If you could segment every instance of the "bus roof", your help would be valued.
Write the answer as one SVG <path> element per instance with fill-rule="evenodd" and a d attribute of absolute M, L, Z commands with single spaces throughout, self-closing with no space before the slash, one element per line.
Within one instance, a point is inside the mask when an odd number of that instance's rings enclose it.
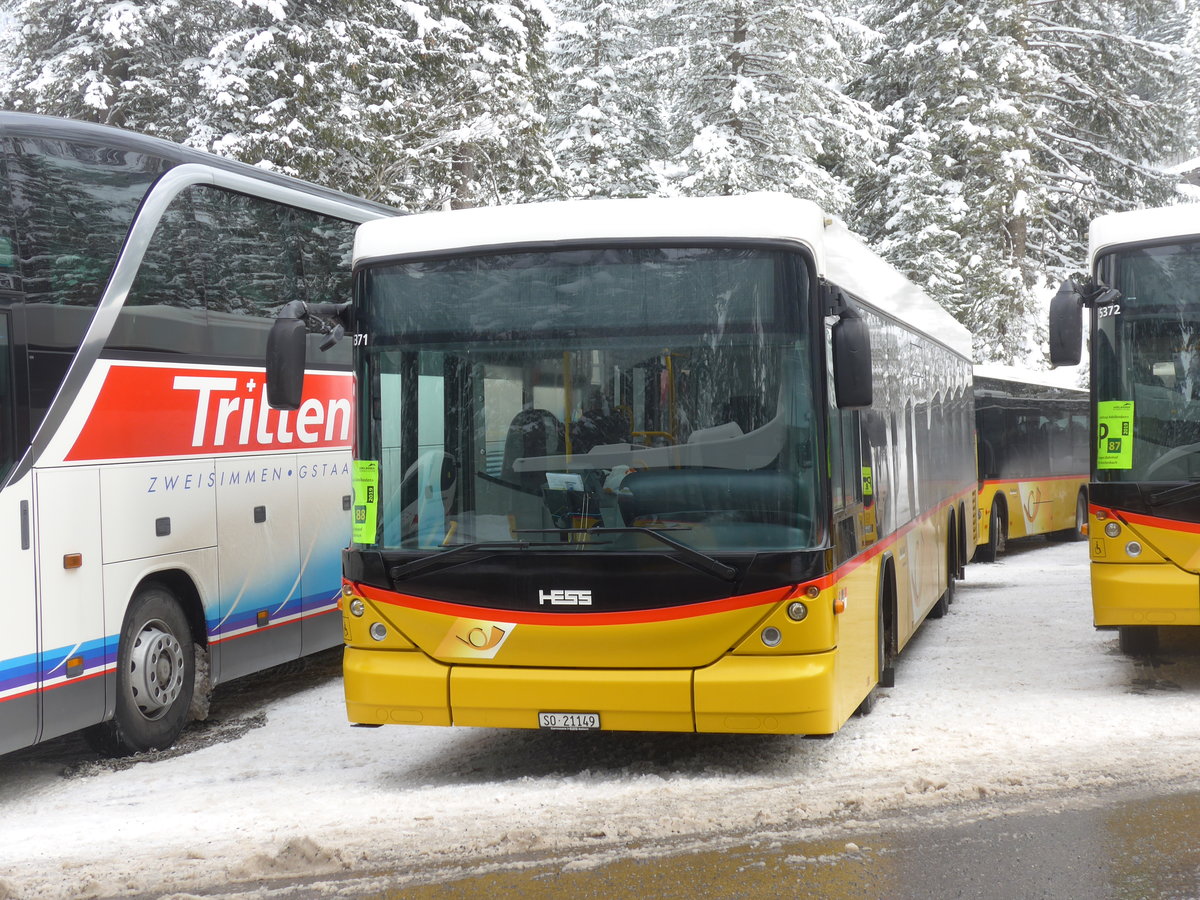
<path fill-rule="evenodd" d="M 1008 382 L 1015 385 L 1043 387 L 1086 394 L 1086 390 L 1077 383 L 1078 373 L 1073 369 L 1046 371 L 1036 371 L 995 363 L 981 363 L 973 366 L 973 374 L 976 379 L 990 379 L 995 381 Z"/>
<path fill-rule="evenodd" d="M 257 180 L 290 188 L 315 196 L 348 204 L 373 212 L 380 216 L 398 216 L 400 211 L 391 207 L 255 166 L 250 165 L 161 139 L 106 125 L 64 118 L 6 111 L 0 111 L 0 136 L 15 136 L 69 140 L 156 156 L 176 165 L 200 164 L 248 176 Z"/>
<path fill-rule="evenodd" d="M 1106 249 L 1119 245 L 1168 239 L 1174 237 L 1191 237 L 1200 236 L 1200 204 L 1180 204 L 1168 207 L 1150 208 L 1109 214 L 1095 218 L 1089 230 L 1089 268 L 1093 265 L 1097 256 Z"/>
<path fill-rule="evenodd" d="M 838 219 L 827 216 L 816 204 L 777 193 L 759 193 L 732 197 L 574 200 L 455 210 L 366 223 L 356 233 L 354 264 L 418 254 L 489 250 L 508 247 L 649 239 L 692 241 L 751 240 L 778 241 L 805 246 L 814 258 L 817 274 L 875 308 L 932 337 L 968 359 L 971 355 L 970 333 L 918 287 L 871 250 Z"/>

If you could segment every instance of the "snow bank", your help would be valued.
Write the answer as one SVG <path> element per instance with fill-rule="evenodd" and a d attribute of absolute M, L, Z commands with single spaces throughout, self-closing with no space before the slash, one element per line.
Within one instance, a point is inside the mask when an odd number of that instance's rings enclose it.
<path fill-rule="evenodd" d="M 896 682 L 869 717 L 851 720 L 835 738 L 555 733 L 392 727 L 371 730 L 347 727 L 336 673 L 303 691 L 253 703 L 244 729 L 194 752 L 122 766 L 79 764 L 89 758 L 76 741 L 0 758 L 0 900 L 179 892 L 274 879 L 388 870 L 570 848 L 587 849 L 751 830 L 795 833 L 811 826 L 960 804 L 1191 777 L 1200 729 L 1200 639 L 1189 632 L 1171 639 L 1156 665 L 1134 663 L 1118 654 L 1115 634 L 1091 628 L 1086 545 L 1020 541 L 997 565 L 971 565 L 947 618 L 927 623 L 899 660 Z M 220 720 L 228 704 L 218 692 L 212 716 Z"/>

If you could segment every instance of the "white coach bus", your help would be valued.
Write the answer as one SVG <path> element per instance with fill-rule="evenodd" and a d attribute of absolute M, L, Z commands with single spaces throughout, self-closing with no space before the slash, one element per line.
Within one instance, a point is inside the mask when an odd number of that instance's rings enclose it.
<path fill-rule="evenodd" d="M 171 745 L 186 722 L 193 696 L 218 683 L 334 645 L 342 639 L 336 602 L 340 581 L 340 551 L 348 543 L 353 384 L 347 343 L 311 355 L 303 403 L 293 414 L 271 410 L 264 399 L 262 363 L 268 329 L 278 309 L 291 300 L 329 302 L 349 298 L 349 255 L 356 225 L 394 212 L 385 207 L 150 138 L 88 123 L 0 112 L 0 563 L 7 587 L 0 601 L 0 753 L 82 729 L 101 752 L 123 754 Z"/>

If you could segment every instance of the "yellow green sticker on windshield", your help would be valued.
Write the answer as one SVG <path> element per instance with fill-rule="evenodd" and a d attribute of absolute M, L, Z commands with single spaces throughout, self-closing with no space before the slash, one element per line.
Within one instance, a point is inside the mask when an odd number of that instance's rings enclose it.
<path fill-rule="evenodd" d="M 1130 401 L 1102 401 L 1097 403 L 1097 432 L 1098 438 L 1097 469 L 1132 469 L 1134 402 Z"/>
<path fill-rule="evenodd" d="M 376 539 L 377 521 L 378 462 L 371 460 L 356 460 L 353 464 L 352 482 L 353 496 L 353 510 L 352 539 L 354 543 L 365 544 L 374 544 Z"/>

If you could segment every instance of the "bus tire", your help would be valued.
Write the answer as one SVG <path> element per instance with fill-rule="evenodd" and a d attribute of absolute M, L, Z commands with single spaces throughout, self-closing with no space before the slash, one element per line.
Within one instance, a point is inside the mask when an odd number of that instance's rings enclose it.
<path fill-rule="evenodd" d="M 1139 657 L 1149 656 L 1157 651 L 1159 641 L 1158 626 L 1118 626 L 1118 644 L 1120 652 L 1126 656 Z"/>
<path fill-rule="evenodd" d="M 989 536 L 986 544 L 980 545 L 976 554 L 977 558 L 984 562 L 995 562 L 1004 551 L 1006 546 L 1007 530 L 1007 517 L 1002 503 L 998 501 L 993 501 L 989 521 Z"/>
<path fill-rule="evenodd" d="M 88 740 L 100 752 L 111 757 L 168 748 L 184 729 L 192 699 L 196 674 L 193 637 L 185 615 L 173 593 L 160 584 L 148 583 L 139 588 L 127 610 L 119 641 L 114 717 L 88 730 Z"/>
<path fill-rule="evenodd" d="M 1087 536 L 1088 508 L 1086 493 L 1081 489 L 1077 496 L 1074 527 L 1050 533 L 1046 536 L 1052 541 L 1076 542 L 1085 540 Z"/>

